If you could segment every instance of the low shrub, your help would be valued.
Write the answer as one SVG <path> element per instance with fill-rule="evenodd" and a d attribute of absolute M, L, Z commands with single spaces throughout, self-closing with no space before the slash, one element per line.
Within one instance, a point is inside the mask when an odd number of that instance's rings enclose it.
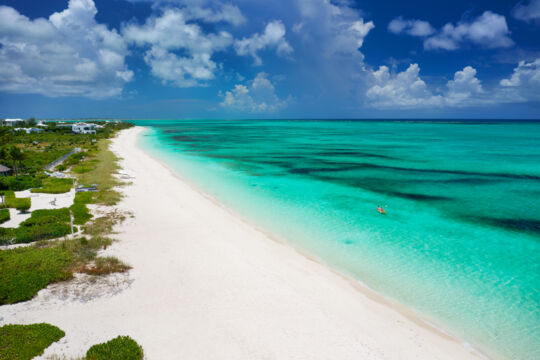
<path fill-rule="evenodd" d="M 0 245 L 4 245 L 11 244 L 13 240 L 15 235 L 14 234 L 15 229 L 11 228 L 8 228 L 0 227 Z"/>
<path fill-rule="evenodd" d="M 0 304 L 10 304 L 31 299 L 38 291 L 51 283 L 71 278 L 72 274 L 67 269 L 73 260 L 73 256 L 67 251 L 58 247 L 47 247 L 43 248 L 29 247 L 23 247 L 14 249 L 0 251 Z"/>
<path fill-rule="evenodd" d="M 28 243 L 37 241 L 57 238 L 65 236 L 71 233 L 71 228 L 70 224 L 62 223 L 42 223 L 42 224 L 31 226 L 21 226 L 13 231 L 14 235 L 13 243 Z"/>
<path fill-rule="evenodd" d="M 74 203 L 78 203 L 87 204 L 92 203 L 94 199 L 95 192 L 77 192 L 74 199 Z"/>
<path fill-rule="evenodd" d="M 113 227 L 117 224 L 122 223 L 126 218 L 125 214 L 116 210 L 104 216 L 95 218 L 93 221 L 83 227 L 84 233 L 93 236 L 97 236 L 102 235 L 109 234 L 113 232 Z"/>
<path fill-rule="evenodd" d="M 29 198 L 18 198 L 9 196 L 5 196 L 5 203 L 6 207 L 20 209 L 24 209 L 28 210 L 31 206 L 31 199 Z"/>
<path fill-rule="evenodd" d="M 80 225 L 84 225 L 86 222 L 92 218 L 92 215 L 87 207 L 84 203 L 74 203 L 70 208 L 72 212 L 74 219 L 74 224 Z"/>
<path fill-rule="evenodd" d="M 18 177 L 12 176 L 0 177 L 0 189 L 6 190 L 19 191 L 25 190 L 31 188 L 40 187 L 42 183 L 40 178 L 35 176 L 27 175 L 23 175 Z"/>
<path fill-rule="evenodd" d="M 30 218 L 22 222 L 19 226 L 27 226 L 27 227 L 49 223 L 65 222 L 69 223 L 70 219 L 69 208 L 61 208 L 59 209 L 39 209 L 33 211 Z"/>
<path fill-rule="evenodd" d="M 55 326 L 49 324 L 41 323 L 42 324 L 20 325 L 5 325 L 0 328 L 0 360 L 29 360 L 42 354 L 45 349 L 58 340 L 65 336 L 65 332 Z"/>
<path fill-rule="evenodd" d="M 127 336 L 119 336 L 105 343 L 95 345 L 90 348 L 86 354 L 87 360 L 139 360 L 143 359 L 143 348 L 134 340 Z"/>
<path fill-rule="evenodd" d="M 10 220 L 10 214 L 9 209 L 0 209 L 0 224 L 1 224 L 9 220 Z"/>
<path fill-rule="evenodd" d="M 30 191 L 33 193 L 44 193 L 57 194 L 69 192 L 73 185 L 73 180 L 70 178 L 58 178 L 50 177 L 43 180 L 41 188 L 34 188 Z"/>
<path fill-rule="evenodd" d="M 97 257 L 98 251 L 112 244 L 112 240 L 105 237 L 94 237 L 89 239 L 85 238 L 71 239 L 62 241 L 46 242 L 39 243 L 33 246 L 8 250 L 0 250 L 0 304 L 10 304 L 31 299 L 39 290 L 52 283 L 71 279 L 74 273 L 84 273 L 92 275 L 101 275 L 126 271 L 131 268 L 114 257 Z"/>
<path fill-rule="evenodd" d="M 85 273 L 91 275 L 105 275 L 115 273 L 121 273 L 131 269 L 132 268 L 121 261 L 117 258 L 113 257 L 96 257 L 94 261 L 87 264 L 83 267 L 78 270 L 77 272 Z"/>
<path fill-rule="evenodd" d="M 31 206 L 31 202 L 30 198 L 20 198 L 22 199 L 17 199 L 19 200 L 16 206 L 15 205 L 16 210 L 17 210 L 22 213 L 26 213 L 30 208 Z"/>
<path fill-rule="evenodd" d="M 59 209 L 44 209 L 34 210 L 31 215 L 31 217 L 22 222 L 17 229 L 13 229 L 14 239 L 13 243 L 26 243 L 41 240 L 51 239 L 64 236 L 71 233 L 69 208 L 61 208 Z"/>
<path fill-rule="evenodd" d="M 74 203 L 70 208 L 72 211 L 74 218 L 74 224 L 83 225 L 89 220 L 93 217 L 90 212 L 86 205 L 93 202 L 95 193 L 93 192 L 79 192 L 75 194 Z"/>
<path fill-rule="evenodd" d="M 77 164 L 85 157 L 85 153 L 83 152 L 79 152 L 69 156 L 64 162 L 63 165 L 68 166 L 72 166 Z"/>

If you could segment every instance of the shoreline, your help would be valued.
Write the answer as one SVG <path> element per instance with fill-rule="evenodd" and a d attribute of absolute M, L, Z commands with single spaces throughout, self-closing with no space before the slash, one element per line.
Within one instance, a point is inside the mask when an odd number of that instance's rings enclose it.
<path fill-rule="evenodd" d="M 313 255 L 294 245 L 286 239 L 273 234 L 259 226 L 251 222 L 250 220 L 231 209 L 209 194 L 205 192 L 194 184 L 177 173 L 172 167 L 162 160 L 148 152 L 137 143 L 136 146 L 143 151 L 155 161 L 159 163 L 169 171 L 171 175 L 187 185 L 194 191 L 242 222 L 247 226 L 249 226 L 261 233 L 269 240 L 290 248 L 298 254 L 306 259 L 326 268 L 329 271 L 349 282 L 351 286 L 372 300 L 396 311 L 411 321 L 438 335 L 453 341 L 471 350 L 476 355 L 483 359 L 492 359 L 480 350 L 465 340 L 460 339 L 452 334 L 434 320 L 404 304 L 386 296 L 359 280 L 333 267 L 322 259 Z"/>
<path fill-rule="evenodd" d="M 437 359 L 477 359 L 482 356 L 442 330 L 432 326 L 407 307 L 390 300 L 283 241 L 265 233 L 180 177 L 165 164 L 139 147 L 136 142 L 143 129 L 137 128 L 122 131 L 113 141 L 111 149 L 121 157 L 120 167 L 132 177 L 132 184 L 120 190 L 126 196 L 116 208 L 133 212 L 135 216 L 118 227 L 117 241 L 103 255 L 113 255 L 133 266 L 126 286 L 122 290 L 87 301 L 60 297 L 47 288 L 30 301 L 0 307 L 2 323 L 24 323 L 47 322 L 57 326 L 66 332 L 66 337 L 46 350 L 42 359 L 52 355 L 79 356 L 91 345 L 121 335 L 130 335 L 143 346 L 147 358 L 218 359 L 288 358 L 303 359 L 394 359 L 398 358 Z M 79 284 L 71 282 L 56 284 L 77 294 Z"/>
<path fill-rule="evenodd" d="M 285 239 L 271 233 L 259 226 L 253 223 L 248 219 L 232 210 L 188 180 L 184 178 L 179 174 L 169 165 L 164 161 L 145 150 L 137 141 L 136 146 L 143 151 L 150 157 L 168 170 L 170 174 L 187 185 L 193 190 L 241 221 L 260 232 L 270 240 L 282 245 L 290 248 L 298 254 L 306 259 L 326 268 L 329 271 L 349 282 L 351 286 L 373 301 L 388 307 L 396 311 L 411 321 L 420 326 L 460 345 L 467 349 L 475 356 L 482 359 L 493 359 L 468 342 L 455 336 L 434 320 L 421 313 L 394 299 L 390 298 L 379 292 L 357 279 L 333 267 L 322 259 L 312 255 L 304 251 Z M 147 127 L 141 126 L 135 126 L 141 128 L 145 131 Z M 144 135 L 141 132 L 138 136 Z"/>

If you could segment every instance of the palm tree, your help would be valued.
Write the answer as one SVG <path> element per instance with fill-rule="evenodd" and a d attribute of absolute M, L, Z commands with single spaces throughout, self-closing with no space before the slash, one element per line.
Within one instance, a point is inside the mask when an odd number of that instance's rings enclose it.
<path fill-rule="evenodd" d="M 24 158 L 25 157 L 23 152 L 18 148 L 14 146 L 10 150 L 10 154 L 9 154 L 13 162 L 13 166 L 15 171 L 16 177 L 17 179 L 21 162 Z"/>

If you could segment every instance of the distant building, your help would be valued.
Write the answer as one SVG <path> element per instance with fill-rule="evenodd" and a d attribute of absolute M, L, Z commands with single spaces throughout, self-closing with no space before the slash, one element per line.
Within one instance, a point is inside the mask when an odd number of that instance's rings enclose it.
<path fill-rule="evenodd" d="M 11 168 L 7 167 L 3 165 L 0 165 L 0 175 L 2 176 L 6 176 L 10 175 L 11 171 L 12 171 Z"/>
<path fill-rule="evenodd" d="M 27 134 L 36 133 L 41 133 L 45 130 L 38 128 L 16 128 L 13 130 L 18 131 L 23 131 L 27 133 Z"/>
<path fill-rule="evenodd" d="M 73 133 L 84 134 L 96 134 L 95 125 L 96 124 L 85 123 L 81 122 L 72 125 L 72 131 Z"/>
<path fill-rule="evenodd" d="M 10 126 L 12 127 L 22 125 L 26 122 L 22 119 L 4 119 L 3 121 L 3 125 L 6 126 Z"/>
<path fill-rule="evenodd" d="M 48 126 L 43 120 L 39 120 L 36 125 L 37 126 L 42 127 L 46 127 Z"/>

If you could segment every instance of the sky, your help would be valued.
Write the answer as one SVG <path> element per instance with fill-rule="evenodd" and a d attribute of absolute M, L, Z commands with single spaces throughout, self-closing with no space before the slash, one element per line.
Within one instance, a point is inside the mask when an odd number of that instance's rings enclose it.
<path fill-rule="evenodd" d="M 507 119 L 540 118 L 540 0 L 462 0 L 444 1 L 422 0 L 273 0 L 46 0 L 0 0 L 0 118 L 139 118 L 143 119 L 246 118 L 412 118 Z"/>

